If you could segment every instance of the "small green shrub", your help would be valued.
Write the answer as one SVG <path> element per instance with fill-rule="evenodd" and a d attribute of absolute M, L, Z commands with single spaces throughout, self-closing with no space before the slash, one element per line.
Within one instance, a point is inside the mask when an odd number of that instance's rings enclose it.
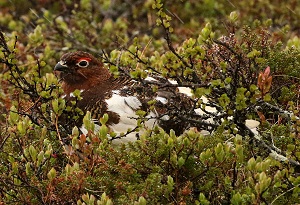
<path fill-rule="evenodd" d="M 8 204 L 201 204 L 294 204 L 299 202 L 299 108 L 298 104 L 299 88 L 299 39 L 294 37 L 297 33 L 299 4 L 294 1 L 281 2 L 247 1 L 217 1 L 130 1 L 113 4 L 109 1 L 54 1 L 48 0 L 35 4 L 22 1 L 0 1 L 1 9 L 0 66 L 0 203 Z M 75 106 L 81 94 L 73 93 L 78 97 L 71 105 L 60 97 L 63 93 L 59 81 L 52 72 L 53 67 L 63 53 L 70 50 L 86 50 L 101 58 L 115 76 L 126 74 L 141 82 L 148 74 L 159 74 L 166 78 L 176 80 L 180 86 L 192 89 L 194 107 L 176 106 L 167 111 L 185 126 L 190 125 L 194 129 L 188 129 L 182 134 L 156 127 L 146 132 L 139 141 L 113 147 L 106 138 L 105 115 L 101 121 L 103 128 L 97 133 L 81 134 L 74 124 L 85 115 L 84 124 L 92 130 L 94 126 L 88 113 L 84 113 Z M 221 114 L 205 113 L 201 115 L 190 115 L 194 109 L 203 109 L 208 106 L 215 109 Z M 261 122 L 255 134 L 244 123 L 251 118 Z M 165 85 L 155 84 L 148 85 L 155 91 Z M 202 135 L 201 130 L 214 131 L 207 136 Z M 211 103 L 203 103 L 202 96 L 209 98 Z M 205 122 L 210 117 L 213 123 Z"/>

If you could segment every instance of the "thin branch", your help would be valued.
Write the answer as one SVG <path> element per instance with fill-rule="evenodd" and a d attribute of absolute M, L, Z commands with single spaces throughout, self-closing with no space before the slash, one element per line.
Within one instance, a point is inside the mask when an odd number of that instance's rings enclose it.
<path fill-rule="evenodd" d="M 164 24 L 165 23 L 162 23 L 162 27 L 163 27 L 166 34 L 165 38 L 169 49 L 185 66 L 190 68 L 192 66 L 188 64 L 176 51 L 172 44 L 172 42 L 170 37 L 170 33 L 168 29 Z M 163 19 L 160 17 L 161 22 L 163 22 Z"/>

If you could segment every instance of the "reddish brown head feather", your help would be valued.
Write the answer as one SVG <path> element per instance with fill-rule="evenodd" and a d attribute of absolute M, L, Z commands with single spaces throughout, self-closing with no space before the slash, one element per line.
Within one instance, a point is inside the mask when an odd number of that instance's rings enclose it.
<path fill-rule="evenodd" d="M 57 71 L 59 75 L 62 80 L 63 84 L 62 86 L 66 94 L 70 94 L 72 92 L 77 89 L 81 90 L 84 89 L 89 89 L 90 87 L 104 83 L 111 77 L 111 75 L 108 69 L 104 67 L 103 63 L 96 58 L 90 54 L 82 51 L 78 51 L 74 52 L 70 52 L 65 54 L 61 57 L 60 65 L 64 67 L 64 69 L 60 69 Z M 87 66 L 83 67 L 78 63 L 84 60 L 88 62 Z"/>

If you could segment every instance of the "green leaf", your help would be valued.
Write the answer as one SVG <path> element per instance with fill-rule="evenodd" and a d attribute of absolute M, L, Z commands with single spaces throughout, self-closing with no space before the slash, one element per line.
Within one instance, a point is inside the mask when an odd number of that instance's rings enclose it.
<path fill-rule="evenodd" d="M 229 20 L 233 23 L 237 21 L 238 19 L 238 13 L 236 11 L 232 11 L 234 12 L 231 12 L 229 16 Z"/>
<path fill-rule="evenodd" d="M 19 115 L 15 106 L 12 106 L 10 110 L 9 119 L 9 120 L 12 125 L 16 124 L 19 119 Z"/>
<path fill-rule="evenodd" d="M 78 126 L 74 126 L 72 130 L 72 135 L 75 136 L 79 136 L 79 131 L 77 127 Z"/>
<path fill-rule="evenodd" d="M 218 99 L 220 106 L 224 107 L 222 108 L 226 110 L 227 110 L 228 107 L 231 101 L 231 99 L 227 96 L 228 95 L 224 93 L 224 95 L 223 93 L 219 99 Z"/>
<path fill-rule="evenodd" d="M 37 159 L 37 166 L 40 166 L 43 161 L 44 157 L 44 151 L 42 151 L 38 154 Z"/>
<path fill-rule="evenodd" d="M 267 93 L 264 97 L 264 101 L 266 102 L 270 102 L 272 99 L 271 95 L 269 94 L 271 93 Z"/>
<path fill-rule="evenodd" d="M 234 194 L 231 199 L 231 203 L 234 205 L 238 205 L 243 204 L 243 198 L 239 192 L 235 194 Z"/>
<path fill-rule="evenodd" d="M 178 162 L 178 167 L 181 168 L 185 163 L 185 159 L 183 157 L 179 157 Z"/>
<path fill-rule="evenodd" d="M 253 49 L 252 51 L 247 54 L 248 59 L 249 58 L 253 58 L 257 57 L 261 55 L 261 52 L 256 50 L 257 49 Z"/>
<path fill-rule="evenodd" d="M 140 197 L 139 198 L 138 202 L 135 202 L 134 205 L 146 205 L 147 203 L 146 199 L 142 196 Z"/>
<path fill-rule="evenodd" d="M 247 169 L 251 171 L 254 171 L 256 166 L 256 162 L 254 158 L 252 156 L 252 158 L 248 160 L 247 165 Z"/>
<path fill-rule="evenodd" d="M 29 149 L 29 153 L 34 163 L 35 161 L 36 163 L 37 155 L 37 151 L 34 147 L 33 145 L 30 145 Z"/>
<path fill-rule="evenodd" d="M 204 205 L 209 205 L 210 203 L 206 198 L 204 194 L 202 193 L 200 193 L 199 196 L 199 204 Z"/>
<path fill-rule="evenodd" d="M 24 122 L 25 121 L 19 121 L 17 124 L 17 128 L 20 135 L 23 136 L 26 134 L 27 128 L 26 130 L 26 126 Z"/>
<path fill-rule="evenodd" d="M 109 131 L 107 126 L 104 124 L 102 126 L 101 124 L 100 131 L 100 137 L 103 138 L 107 137 L 108 133 L 108 131 Z"/>
<path fill-rule="evenodd" d="M 214 148 L 216 159 L 220 162 L 222 162 L 224 160 L 225 154 L 223 146 L 221 143 L 217 143 L 219 144 Z"/>
<path fill-rule="evenodd" d="M 105 125 L 107 122 L 109 118 L 108 114 L 106 112 L 102 117 L 101 119 L 100 117 L 100 123 L 103 125 Z"/>
<path fill-rule="evenodd" d="M 32 171 L 30 162 L 27 162 L 25 166 L 25 171 L 27 176 L 30 176 L 32 173 Z"/>
<path fill-rule="evenodd" d="M 80 0 L 80 5 L 82 9 L 86 10 L 90 10 L 91 8 L 91 1 L 89 0 Z"/>
<path fill-rule="evenodd" d="M 58 99 L 53 99 L 52 102 L 52 108 L 55 113 L 58 114 L 59 110 L 58 103 Z"/>
<path fill-rule="evenodd" d="M 171 176 L 167 176 L 167 185 L 168 193 L 171 193 L 174 188 L 175 183 L 174 182 L 173 178 Z"/>
<path fill-rule="evenodd" d="M 244 155 L 243 150 L 244 150 L 242 146 L 240 145 L 236 145 L 236 148 L 235 148 L 237 156 L 239 162 L 243 162 L 244 158 Z"/>
<path fill-rule="evenodd" d="M 40 45 L 44 42 L 44 37 L 42 33 L 42 28 L 39 24 L 34 30 L 33 33 L 31 33 L 28 35 L 30 44 L 32 44 L 32 46 L 36 47 Z"/>
<path fill-rule="evenodd" d="M 48 173 L 47 176 L 50 181 L 54 179 L 56 176 L 56 171 L 53 167 Z"/>

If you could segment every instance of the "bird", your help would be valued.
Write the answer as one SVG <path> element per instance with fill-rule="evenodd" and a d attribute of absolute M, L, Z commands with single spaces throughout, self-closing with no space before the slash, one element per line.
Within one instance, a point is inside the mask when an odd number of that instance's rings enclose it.
<path fill-rule="evenodd" d="M 151 75 L 143 79 L 134 79 L 125 72 L 121 74 L 117 77 L 111 73 L 104 63 L 90 53 L 82 51 L 76 51 L 63 54 L 60 60 L 54 67 L 54 71 L 62 83 L 62 88 L 64 92 L 63 98 L 68 102 L 75 99 L 73 92 L 78 89 L 80 93 L 80 100 L 75 105 L 85 113 L 89 110 L 92 119 L 96 124 L 96 131 L 100 129 L 99 120 L 105 113 L 109 116 L 106 124 L 110 131 L 114 132 L 119 137 L 111 138 L 112 141 L 117 144 L 138 140 L 141 133 L 146 129 L 136 129 L 139 117 L 136 111 L 141 110 L 145 112 L 144 128 L 153 128 L 157 125 L 161 127 L 168 132 L 173 129 L 178 136 L 186 130 L 194 126 L 199 126 L 202 132 L 208 134 L 204 127 L 213 124 L 213 119 L 206 116 L 209 112 L 216 116 L 219 112 L 213 107 L 205 106 L 205 111 L 199 108 L 195 108 L 195 102 L 191 89 L 186 87 L 180 87 L 176 81 L 171 79 L 167 79 L 161 76 Z M 87 134 L 88 130 L 82 125 L 83 115 L 73 124 L 79 127 L 82 133 Z M 257 121 L 252 122 L 246 121 L 246 125 L 250 130 L 254 129 L 258 126 Z M 197 120 L 193 125 L 185 116 L 195 116 Z M 163 85 L 159 90 L 155 91 L 152 87 L 153 84 L 158 85 Z M 204 96 L 201 98 L 204 103 L 210 101 Z M 154 108 L 148 103 L 154 100 Z"/>
<path fill-rule="evenodd" d="M 173 115 L 172 120 L 165 112 L 168 100 L 174 105 L 176 94 L 172 97 L 165 97 L 172 94 L 177 91 L 173 88 L 166 88 L 154 93 L 152 88 L 148 83 L 152 82 L 171 83 L 165 79 L 160 77 L 146 77 L 142 82 L 134 79 L 127 75 L 122 75 L 115 77 L 103 63 L 91 54 L 83 51 L 76 51 L 64 54 L 54 68 L 54 71 L 62 83 L 62 88 L 64 92 L 63 98 L 67 101 L 74 100 L 75 96 L 72 94 L 76 90 L 80 90 L 80 99 L 77 103 L 77 107 L 81 109 L 83 112 L 90 111 L 93 120 L 96 124 L 96 130 L 99 129 L 98 123 L 100 118 L 106 113 L 108 117 L 107 125 L 109 129 L 118 135 L 124 134 L 124 137 L 118 137 L 119 142 L 124 142 L 133 141 L 139 138 L 140 131 L 136 132 L 131 132 L 136 129 L 138 116 L 136 112 L 140 110 L 147 112 L 145 123 L 144 124 L 145 128 L 152 128 L 156 125 L 160 125 L 167 130 L 174 129 L 179 135 L 185 129 L 184 122 L 179 122 Z M 85 135 L 88 131 L 85 127 L 81 126 L 83 115 L 75 123 Z M 149 101 L 156 99 L 155 109 L 150 109 Z M 179 96 L 176 107 L 182 103 L 185 97 L 184 95 Z"/>

